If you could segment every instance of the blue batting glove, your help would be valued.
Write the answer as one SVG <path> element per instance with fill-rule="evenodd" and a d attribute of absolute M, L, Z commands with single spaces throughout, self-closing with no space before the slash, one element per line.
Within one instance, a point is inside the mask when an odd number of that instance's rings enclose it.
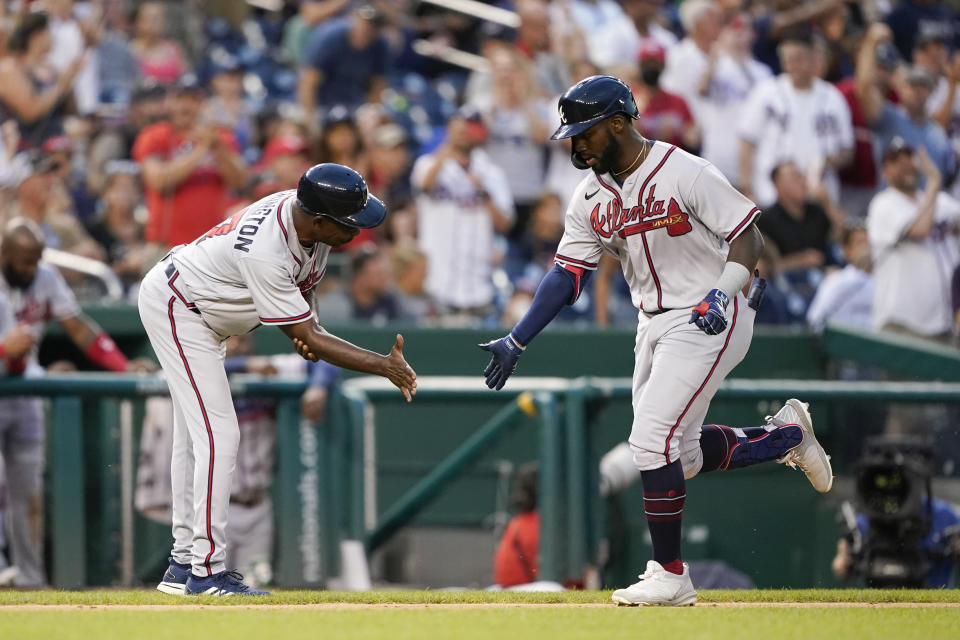
<path fill-rule="evenodd" d="M 719 289 L 712 289 L 698 306 L 693 309 L 689 323 L 694 323 L 708 335 L 717 335 L 722 333 L 727 327 L 725 312 L 729 301 L 727 295 Z"/>
<path fill-rule="evenodd" d="M 485 382 L 489 389 L 501 390 L 509 376 L 516 370 L 519 357 L 524 349 L 509 335 L 500 339 L 477 345 L 482 349 L 491 353 L 491 361 L 484 370 Z"/>

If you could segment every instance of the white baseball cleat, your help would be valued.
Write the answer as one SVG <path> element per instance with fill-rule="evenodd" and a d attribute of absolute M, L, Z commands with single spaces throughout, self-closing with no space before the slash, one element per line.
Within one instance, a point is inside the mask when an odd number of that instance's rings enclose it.
<path fill-rule="evenodd" d="M 776 426 L 781 426 L 791 424 L 799 424 L 803 430 L 803 438 L 801 443 L 777 461 L 781 464 L 785 464 L 793 468 L 800 468 L 806 475 L 815 490 L 821 493 L 828 493 L 832 487 L 833 479 L 830 457 L 816 439 L 814 432 L 808 403 L 803 403 L 796 399 L 789 399 L 784 406 L 773 416 L 767 416 L 767 422 Z"/>
<path fill-rule="evenodd" d="M 682 575 L 676 575 L 665 570 L 658 562 L 652 560 L 647 563 L 646 572 L 639 576 L 640 581 L 626 588 L 613 591 L 612 600 L 619 605 L 634 606 L 640 605 L 651 606 L 687 606 L 694 605 L 697 600 L 697 594 L 690 579 L 689 566 L 684 562 Z"/>

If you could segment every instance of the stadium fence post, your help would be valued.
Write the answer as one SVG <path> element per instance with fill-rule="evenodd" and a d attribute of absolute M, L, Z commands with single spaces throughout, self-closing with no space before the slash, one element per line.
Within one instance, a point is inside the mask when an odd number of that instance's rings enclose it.
<path fill-rule="evenodd" d="M 585 407 L 586 397 L 583 382 L 578 380 L 573 383 L 565 395 L 567 490 L 567 570 L 571 577 L 577 577 L 582 575 L 586 563 L 588 544 L 588 503 L 587 499 L 590 483 L 589 458 L 589 446 L 586 429 Z"/>
<path fill-rule="evenodd" d="M 291 525 L 279 527 L 275 578 L 277 583 L 286 586 L 321 586 L 328 575 L 325 556 L 325 536 L 330 535 L 328 518 L 324 518 L 325 504 L 321 482 L 325 448 L 314 424 L 301 420 L 298 398 L 285 396 L 278 401 L 277 416 L 277 467 L 276 488 L 278 520 Z"/>
<path fill-rule="evenodd" d="M 53 537 L 51 580 L 52 586 L 63 589 L 73 589 L 86 586 L 86 543 L 83 451 L 82 414 L 82 405 L 80 397 L 71 395 L 55 397 L 52 402 L 51 424 L 55 431 L 49 439 L 51 482 L 51 500 L 50 525 Z"/>
<path fill-rule="evenodd" d="M 563 426 L 558 417 L 557 403 L 554 395 L 546 392 L 538 392 L 535 398 L 541 423 L 540 439 L 539 488 L 538 508 L 540 516 L 540 561 L 539 580 L 559 581 L 561 577 L 561 540 L 564 529 L 560 501 L 563 491 L 563 471 L 562 448 Z"/>

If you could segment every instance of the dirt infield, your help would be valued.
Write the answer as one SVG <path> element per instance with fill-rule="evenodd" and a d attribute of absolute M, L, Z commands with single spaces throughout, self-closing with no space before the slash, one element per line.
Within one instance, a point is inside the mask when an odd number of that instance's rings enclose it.
<path fill-rule="evenodd" d="M 119 604 L 77 605 L 57 604 L 34 604 L 0 605 L 0 613 L 7 611 L 81 611 L 86 610 L 171 611 L 235 609 L 268 610 L 345 610 L 384 609 L 419 610 L 436 609 L 440 610 L 463 609 L 548 609 L 553 608 L 572 609 L 619 608 L 612 603 L 605 603 L 390 603 L 377 604 L 361 603 L 268 604 L 242 604 L 216 605 L 185 603 L 177 605 L 173 604 L 141 605 Z M 960 603 L 938 602 L 931 603 L 911 602 L 705 602 L 694 605 L 699 608 L 872 608 L 960 608 Z"/>

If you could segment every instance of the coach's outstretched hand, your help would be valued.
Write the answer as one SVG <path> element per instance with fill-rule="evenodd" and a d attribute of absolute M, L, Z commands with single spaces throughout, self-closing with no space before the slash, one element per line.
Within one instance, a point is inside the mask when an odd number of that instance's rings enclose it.
<path fill-rule="evenodd" d="M 712 289 L 701 303 L 693 309 L 689 323 L 694 323 L 708 335 L 717 335 L 722 333 L 727 327 L 725 312 L 729 301 L 727 295 L 719 289 Z"/>
<path fill-rule="evenodd" d="M 407 401 L 411 401 L 417 390 L 416 374 L 406 361 L 403 354 L 403 336 L 397 333 L 395 345 L 386 356 L 358 348 L 351 344 L 336 337 L 330 336 L 339 350 L 336 358 L 331 354 L 325 355 L 323 359 L 336 365 L 385 377 L 400 389 Z M 299 355 L 304 358 L 316 362 L 321 358 L 311 349 L 308 343 L 297 337 L 291 339 Z M 343 359 L 344 353 L 354 353 L 349 359 Z M 358 354 L 361 359 L 353 360 Z M 347 348 L 347 352 L 342 351 L 343 346 Z"/>
<path fill-rule="evenodd" d="M 484 370 L 485 381 L 488 388 L 498 390 L 502 389 L 505 383 L 512 373 L 516 370 L 519 357 L 524 350 L 509 335 L 500 339 L 478 345 L 482 350 L 490 352 L 492 356 L 490 362 Z"/>
<path fill-rule="evenodd" d="M 390 380 L 393 384 L 399 388 L 408 402 L 412 401 L 412 396 L 416 394 L 416 374 L 406 361 L 403 354 L 404 339 L 398 332 L 395 344 L 385 359 L 385 371 L 382 375 Z"/>

